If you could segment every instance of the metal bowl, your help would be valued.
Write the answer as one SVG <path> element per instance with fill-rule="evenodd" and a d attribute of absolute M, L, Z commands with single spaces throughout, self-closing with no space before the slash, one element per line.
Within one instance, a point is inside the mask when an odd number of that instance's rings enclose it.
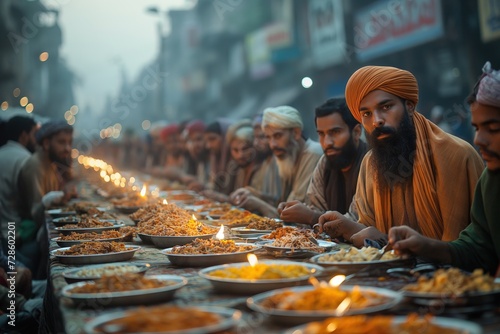
<path fill-rule="evenodd" d="M 241 262 L 246 260 L 249 253 L 252 253 L 261 248 L 260 246 L 248 243 L 236 243 L 236 245 L 243 246 L 252 246 L 253 248 L 251 250 L 233 253 L 209 254 L 172 254 L 171 252 L 172 248 L 165 249 L 160 252 L 164 254 L 169 258 L 171 263 L 177 266 L 186 267 L 204 267 L 237 262 Z"/>
<path fill-rule="evenodd" d="M 54 218 L 58 218 L 70 216 L 76 216 L 77 213 L 74 211 L 65 211 L 62 209 L 50 209 L 52 210 L 47 210 L 46 213 L 50 215 L 50 216 Z"/>
<path fill-rule="evenodd" d="M 89 233 L 93 232 L 100 233 L 104 231 L 113 230 L 120 230 L 118 229 L 125 226 L 125 224 L 121 223 L 122 224 L 118 224 L 111 226 L 102 227 L 84 228 L 68 228 L 56 227 L 54 230 L 64 235 L 69 235 L 73 232 L 80 233 Z"/>
<path fill-rule="evenodd" d="M 60 227 L 69 224 L 75 224 L 79 222 L 80 221 L 80 217 L 76 216 L 65 216 L 67 217 L 63 217 L 55 218 L 52 220 L 52 222 L 56 227 Z"/>
<path fill-rule="evenodd" d="M 215 234 L 204 234 L 206 235 L 188 236 L 162 236 L 150 235 L 151 240 L 154 245 L 159 248 L 167 248 L 175 246 L 179 246 L 187 244 L 193 241 L 198 238 L 201 239 L 208 239 L 212 238 Z"/>
<path fill-rule="evenodd" d="M 144 206 L 128 206 L 116 205 L 114 206 L 116 210 L 124 214 L 131 214 L 137 211 L 142 208 L 144 208 Z"/>
<path fill-rule="evenodd" d="M 134 256 L 135 252 L 142 248 L 139 246 L 131 246 L 127 245 L 128 251 L 102 254 L 82 255 L 60 255 L 56 253 L 59 251 L 64 251 L 69 249 L 71 247 L 62 248 L 54 250 L 50 252 L 61 264 L 80 265 L 93 264 L 125 261 L 129 260 Z"/>
<path fill-rule="evenodd" d="M 250 265 L 248 262 L 220 265 L 206 268 L 199 271 L 200 276 L 210 281 L 216 291 L 226 293 L 249 295 L 280 288 L 299 285 L 306 283 L 311 275 L 321 274 L 322 267 L 313 264 L 289 261 L 275 260 L 268 260 L 266 261 L 259 261 L 259 263 L 296 265 L 301 265 L 307 268 L 310 274 L 293 278 L 271 279 L 263 279 L 259 280 L 255 279 L 236 279 L 215 277 L 210 275 L 211 271 L 226 269 L 232 267 L 236 267 L 237 268 Z"/>
<path fill-rule="evenodd" d="M 90 282 L 82 282 L 70 284 L 66 286 L 62 289 L 62 296 L 69 298 L 77 305 L 93 306 L 97 305 L 105 307 L 139 305 L 146 305 L 166 302 L 173 298 L 176 291 L 187 284 L 187 279 L 181 276 L 173 275 L 158 275 L 154 276 L 148 276 L 148 278 L 156 279 L 162 281 L 175 283 L 162 287 L 150 289 L 145 289 L 125 291 L 100 293 L 70 293 L 71 289 L 88 284 Z"/>
<path fill-rule="evenodd" d="M 219 316 L 221 320 L 216 324 L 206 325 L 184 330 L 166 331 L 161 331 L 161 333 L 168 334 L 195 334 L 216 333 L 223 332 L 235 326 L 242 316 L 241 311 L 232 309 L 212 306 L 208 307 L 186 307 L 186 312 L 193 308 L 205 311 Z M 103 328 L 110 321 L 127 317 L 127 311 L 121 311 L 119 312 L 115 312 L 102 315 L 92 320 L 85 325 L 84 329 L 86 334 L 99 334 L 103 332 Z M 137 334 L 144 334 L 142 333 L 134 333 Z"/>
<path fill-rule="evenodd" d="M 266 308 L 262 305 L 263 301 L 285 291 L 301 292 L 315 289 L 310 285 L 306 286 L 280 289 L 259 294 L 247 299 L 247 306 L 251 309 L 255 311 L 269 316 L 271 320 L 281 324 L 291 325 L 295 325 L 311 321 L 318 321 L 330 317 L 338 316 L 335 310 L 287 310 Z M 362 292 L 374 292 L 388 299 L 384 303 L 363 308 L 352 308 L 347 310 L 343 315 L 348 315 L 369 314 L 389 309 L 401 302 L 403 298 L 401 293 L 386 289 L 380 288 L 356 286 Z M 342 286 L 340 288 L 345 291 L 351 291 L 355 286 Z"/>
<path fill-rule="evenodd" d="M 57 243 L 59 247 L 71 247 L 71 246 L 85 242 L 93 241 L 102 242 L 120 241 L 123 237 L 114 238 L 102 239 L 82 240 L 61 240 L 61 237 L 55 237 L 57 238 L 52 238 L 51 241 L 53 241 Z"/>
<path fill-rule="evenodd" d="M 413 258 L 401 258 L 389 260 L 382 260 L 359 262 L 321 262 L 320 259 L 328 253 L 323 254 L 315 255 L 310 260 L 310 262 L 323 266 L 335 271 L 339 274 L 351 274 L 356 273 L 362 271 L 368 271 L 372 268 L 378 271 L 383 269 L 387 269 L 397 267 L 412 266 L 415 261 Z"/>
<path fill-rule="evenodd" d="M 436 325 L 445 329 L 453 329 L 460 333 L 479 334 L 484 333 L 480 326 L 472 322 L 455 318 L 433 317 L 430 321 L 431 324 Z M 304 324 L 287 330 L 282 334 L 292 334 L 307 333 L 314 334 L 306 330 L 309 324 Z M 391 323 L 392 321 L 393 326 L 398 325 L 403 323 L 407 320 L 407 316 L 386 316 L 390 318 Z M 395 331 L 398 328 L 394 328 Z"/>
<path fill-rule="evenodd" d="M 141 233 L 137 233 L 138 236 L 142 241 L 145 244 L 153 245 L 153 242 L 151 238 L 151 235 Z"/>
<path fill-rule="evenodd" d="M 66 271 L 63 272 L 63 276 L 68 283 L 74 283 L 82 281 L 89 281 L 98 279 L 103 275 L 97 275 L 89 276 L 91 275 L 83 276 L 79 275 L 82 271 L 87 270 L 97 269 L 104 268 L 109 268 L 132 267 L 136 267 L 137 271 L 135 271 L 136 273 L 143 274 L 150 268 L 150 264 L 138 264 L 119 262 L 117 263 L 112 263 L 93 265 L 78 268 Z"/>

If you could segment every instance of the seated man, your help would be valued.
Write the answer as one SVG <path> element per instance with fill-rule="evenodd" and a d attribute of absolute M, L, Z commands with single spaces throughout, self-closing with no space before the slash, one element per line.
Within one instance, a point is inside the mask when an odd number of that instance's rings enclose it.
<path fill-rule="evenodd" d="M 262 127 L 269 142 L 270 147 L 277 160 L 278 168 L 282 186 L 281 201 L 289 201 L 293 200 L 304 201 L 313 170 L 322 154 L 321 146 L 316 142 L 304 138 L 302 133 L 303 125 L 301 117 L 297 110 L 289 106 L 281 106 L 279 107 L 266 109 L 263 116 Z M 253 195 L 250 195 L 240 202 L 236 204 L 271 218 L 279 216 L 276 207 Z"/>
<path fill-rule="evenodd" d="M 253 130 L 250 120 L 242 120 L 230 126 L 227 131 L 225 141 L 228 144 L 231 158 L 227 164 L 225 176 L 218 179 L 224 182 L 224 188 L 232 193 L 235 190 L 250 185 L 255 171 L 255 164 L 253 144 Z M 212 199 L 221 202 L 226 202 L 230 201 L 230 195 L 212 190 L 207 190 L 202 193 Z"/>
<path fill-rule="evenodd" d="M 19 176 L 20 212 L 22 220 L 31 221 L 38 235 L 30 252 L 29 262 L 25 263 L 31 270 L 36 279 L 46 278 L 47 263 L 42 261 L 48 261 L 48 238 L 45 223 L 44 210 L 56 204 L 62 204 L 76 195 L 76 191 L 67 180 L 71 172 L 71 153 L 73 137 L 73 127 L 64 121 L 51 121 L 44 124 L 36 134 L 36 138 L 39 148 L 26 162 L 21 169 Z"/>
<path fill-rule="evenodd" d="M 355 196 L 353 201 L 359 216 L 358 222 L 353 221 L 336 212 L 329 212 L 319 218 L 320 231 L 324 230 L 333 237 L 341 237 L 359 247 L 363 245 L 366 238 L 386 243 L 388 230 L 394 226 L 407 225 L 432 238 L 443 240 L 454 240 L 469 222 L 469 208 L 472 202 L 475 185 L 484 167 L 480 157 L 470 144 L 445 132 L 416 111 L 418 100 L 418 85 L 416 79 L 410 72 L 392 67 L 368 66 L 360 69 L 351 76 L 346 87 L 346 100 L 352 114 L 364 127 L 371 150 L 366 155 L 362 163 Z"/>
<path fill-rule="evenodd" d="M 230 199 L 233 204 L 243 203 L 249 195 L 253 195 L 272 205 L 276 205 L 281 191 L 281 187 L 278 169 L 275 158 L 269 146 L 269 143 L 262 129 L 262 113 L 259 113 L 254 119 L 252 123 L 254 140 L 253 142 L 254 156 L 254 172 L 252 176 L 250 184 L 236 190 L 230 195 Z"/>
<path fill-rule="evenodd" d="M 324 154 L 319 161 L 315 169 L 307 191 L 308 197 L 305 202 L 311 206 L 298 201 L 284 202 L 279 205 L 280 218 L 285 221 L 313 225 L 317 223 L 319 218 L 325 211 L 332 210 L 342 212 L 347 212 L 355 192 L 361 162 L 367 150 L 366 144 L 360 139 L 361 131 L 361 126 L 351 114 L 347 106 L 344 98 L 331 98 L 315 110 L 315 120 L 317 131 Z"/>
<path fill-rule="evenodd" d="M 407 226 L 393 227 L 389 232 L 389 241 L 398 253 L 410 253 L 434 261 L 453 265 L 469 271 L 480 268 L 491 274 L 499 275 L 500 255 L 500 144 L 500 71 L 492 71 L 489 61 L 483 69 L 485 73 L 472 93 L 467 100 L 471 107 L 472 123 L 475 128 L 475 135 L 474 142 L 479 148 L 487 167 L 482 174 L 477 185 L 471 211 L 471 222 L 462 232 L 457 239 L 448 243 L 425 237 Z"/>

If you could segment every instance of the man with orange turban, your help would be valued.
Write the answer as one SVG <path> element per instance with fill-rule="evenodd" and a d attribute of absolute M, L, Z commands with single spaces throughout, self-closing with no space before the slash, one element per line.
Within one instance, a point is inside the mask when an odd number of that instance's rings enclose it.
<path fill-rule="evenodd" d="M 347 103 L 353 115 L 364 127 L 371 151 L 367 153 L 362 163 L 352 210 L 357 212 L 359 219 L 357 223 L 334 211 L 328 212 L 319 218 L 320 229 L 325 231 L 333 237 L 341 237 L 352 242 L 356 246 L 362 246 L 366 239 L 378 240 L 382 244 L 386 242 L 389 229 L 394 226 L 407 225 L 428 237 L 445 241 L 454 240 L 470 221 L 469 211 L 472 203 L 475 186 L 484 167 L 480 157 L 471 145 L 464 141 L 443 131 L 415 110 L 418 100 L 418 85 L 416 79 L 410 72 L 393 67 L 367 66 L 355 72 L 348 81 L 345 94 Z"/>

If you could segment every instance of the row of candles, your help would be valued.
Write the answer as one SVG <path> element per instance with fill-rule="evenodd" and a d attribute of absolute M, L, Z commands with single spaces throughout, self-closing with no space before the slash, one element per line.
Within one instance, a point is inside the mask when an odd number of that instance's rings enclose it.
<path fill-rule="evenodd" d="M 118 172 L 115 172 L 113 167 L 111 165 L 100 159 L 96 159 L 89 156 L 79 155 L 77 159 L 78 163 L 86 169 L 93 169 L 97 172 L 104 182 L 112 184 L 117 187 L 124 188 L 128 187 L 132 191 L 138 191 L 140 188 L 140 196 L 147 199 L 148 195 L 155 198 L 159 197 L 159 187 L 150 187 L 153 188 L 148 194 L 148 187 L 145 183 L 141 184 L 134 176 L 127 178 Z"/>

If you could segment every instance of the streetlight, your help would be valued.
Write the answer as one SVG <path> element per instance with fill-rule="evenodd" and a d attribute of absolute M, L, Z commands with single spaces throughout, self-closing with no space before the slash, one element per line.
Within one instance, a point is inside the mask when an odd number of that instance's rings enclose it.
<path fill-rule="evenodd" d="M 301 82 L 303 87 L 307 89 L 311 87 L 313 84 L 313 80 L 309 77 L 304 77 Z"/>

